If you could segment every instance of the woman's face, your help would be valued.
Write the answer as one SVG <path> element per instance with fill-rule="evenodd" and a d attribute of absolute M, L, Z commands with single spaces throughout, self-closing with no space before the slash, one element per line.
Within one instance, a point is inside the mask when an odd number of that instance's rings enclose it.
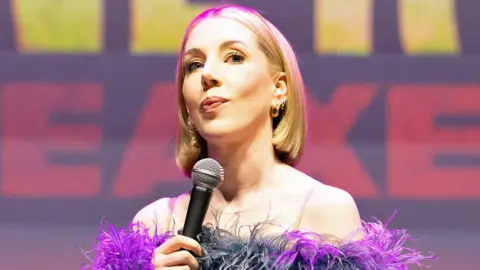
<path fill-rule="evenodd" d="M 210 18 L 201 22 L 193 29 L 185 46 L 183 66 L 185 74 L 182 90 L 187 109 L 198 131 L 207 141 L 220 138 L 239 139 L 242 134 L 253 134 L 263 128 L 271 128 L 270 109 L 280 88 L 283 92 L 285 87 L 282 83 L 276 82 L 269 70 L 269 64 L 266 57 L 258 46 L 256 36 L 249 28 L 234 20 L 222 18 Z"/>

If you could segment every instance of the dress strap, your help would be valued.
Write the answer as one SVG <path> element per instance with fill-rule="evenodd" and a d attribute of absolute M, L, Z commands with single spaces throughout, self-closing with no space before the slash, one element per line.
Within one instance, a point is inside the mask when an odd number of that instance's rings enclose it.
<path fill-rule="evenodd" d="M 311 188 L 306 195 L 299 209 L 297 218 L 296 219 L 293 228 L 293 230 L 298 230 L 302 220 L 305 209 L 306 206 L 309 200 L 313 193 L 314 189 L 312 188 Z"/>
<path fill-rule="evenodd" d="M 174 221 L 174 216 L 175 206 L 177 199 L 175 196 L 174 198 L 170 198 L 168 203 L 169 213 L 170 211 L 168 218 L 168 227 L 166 228 L 168 231 L 172 231 L 174 225 L 172 225 L 173 219 Z"/>

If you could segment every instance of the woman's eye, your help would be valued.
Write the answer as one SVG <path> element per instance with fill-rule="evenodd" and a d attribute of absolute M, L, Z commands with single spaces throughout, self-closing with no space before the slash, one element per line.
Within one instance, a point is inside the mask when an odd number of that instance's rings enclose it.
<path fill-rule="evenodd" d="M 244 61 L 245 59 L 245 58 L 242 54 L 238 53 L 233 53 L 228 56 L 227 61 L 230 61 L 236 63 L 240 63 Z"/>
<path fill-rule="evenodd" d="M 189 64 L 188 63 L 187 70 L 188 72 L 192 72 L 199 68 L 201 68 L 203 64 L 199 62 L 193 62 Z"/>

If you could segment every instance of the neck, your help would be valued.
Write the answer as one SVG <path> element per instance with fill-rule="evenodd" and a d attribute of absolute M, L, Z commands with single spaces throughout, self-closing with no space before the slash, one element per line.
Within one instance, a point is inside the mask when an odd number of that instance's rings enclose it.
<path fill-rule="evenodd" d="M 265 134 L 259 134 L 249 139 L 244 138 L 241 142 L 218 145 L 213 144 L 209 144 L 208 151 L 210 157 L 218 161 L 224 168 L 224 180 L 219 189 L 225 201 L 229 202 L 240 199 L 244 194 L 260 188 L 262 182 L 273 178 L 274 167 L 277 163 L 271 141 L 271 132 L 262 132 Z"/>

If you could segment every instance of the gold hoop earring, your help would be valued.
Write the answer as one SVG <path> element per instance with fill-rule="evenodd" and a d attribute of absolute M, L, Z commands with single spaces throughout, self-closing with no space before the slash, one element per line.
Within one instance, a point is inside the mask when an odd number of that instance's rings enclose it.
<path fill-rule="evenodd" d="M 271 109 L 271 117 L 274 118 L 278 117 L 278 116 L 280 112 L 280 106 L 278 105 L 274 106 Z"/>
<path fill-rule="evenodd" d="M 191 136 L 191 145 L 194 147 L 198 147 L 198 142 L 196 138 L 196 135 L 197 131 L 191 120 L 191 118 L 192 117 L 188 116 L 187 121 L 188 128 Z"/>
<path fill-rule="evenodd" d="M 285 105 L 285 102 L 280 103 L 282 104 L 278 104 L 275 106 L 271 107 L 271 117 L 274 118 L 278 117 L 281 111 L 281 109 L 282 111 Z"/>

